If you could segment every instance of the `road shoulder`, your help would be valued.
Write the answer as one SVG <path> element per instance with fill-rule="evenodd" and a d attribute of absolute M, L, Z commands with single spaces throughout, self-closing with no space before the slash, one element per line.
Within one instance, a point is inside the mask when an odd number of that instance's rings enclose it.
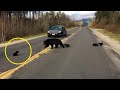
<path fill-rule="evenodd" d="M 117 41 L 111 38 L 110 37 L 103 34 L 99 32 L 99 29 L 94 29 L 90 28 L 91 31 L 92 29 L 93 34 L 94 34 L 103 41 L 107 43 L 108 45 L 109 46 L 110 46 L 112 50 L 113 50 L 118 54 L 120 55 L 120 42 Z"/>

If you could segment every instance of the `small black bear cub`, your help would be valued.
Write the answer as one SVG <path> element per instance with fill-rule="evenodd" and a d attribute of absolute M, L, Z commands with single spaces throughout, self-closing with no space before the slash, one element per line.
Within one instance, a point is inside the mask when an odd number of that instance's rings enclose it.
<path fill-rule="evenodd" d="M 93 46 L 98 46 L 98 44 L 96 43 L 94 43 Z"/>
<path fill-rule="evenodd" d="M 46 46 L 43 48 L 49 47 L 47 46 L 51 45 L 51 49 L 53 49 L 54 44 L 56 49 L 57 47 L 58 49 L 58 45 L 62 46 L 63 48 L 71 46 L 68 44 L 63 44 L 61 40 L 59 39 L 48 39 L 46 40 L 42 43 Z"/>
<path fill-rule="evenodd" d="M 101 46 L 104 44 L 102 43 L 97 43 Z"/>
<path fill-rule="evenodd" d="M 18 56 L 19 51 L 15 51 L 17 52 L 13 53 L 13 56 Z"/>
<path fill-rule="evenodd" d="M 93 46 L 103 46 L 103 43 L 100 43 L 96 44 L 98 43 L 93 43 Z"/>

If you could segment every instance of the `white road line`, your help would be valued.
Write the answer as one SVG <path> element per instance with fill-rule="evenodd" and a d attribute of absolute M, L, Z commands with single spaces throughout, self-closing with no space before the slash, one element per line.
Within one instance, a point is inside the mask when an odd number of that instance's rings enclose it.
<path fill-rule="evenodd" d="M 119 70 L 120 68 L 120 57 L 118 53 L 117 52 L 118 56 L 112 53 L 113 52 L 117 53 L 112 49 L 111 48 L 111 47 L 104 43 L 103 47 L 108 56 L 110 57 L 113 62 L 117 67 Z M 97 37 L 98 38 L 96 38 L 98 42 L 99 42 L 103 41 L 101 39 Z M 95 33 L 94 35 L 96 35 Z"/>
<path fill-rule="evenodd" d="M 25 64 L 23 64 L 17 67 L 7 71 L 3 72 L 1 73 L 5 73 L 2 77 L 0 77 L 0 78 L 4 77 L 7 77 L 3 79 L 8 79 L 13 76 L 11 75 L 15 73 L 15 71 L 16 71 L 28 64 L 34 60 L 36 58 L 33 59 L 29 61 Z M 77 31 L 70 36 L 62 40 L 64 43 L 69 39 L 72 37 L 81 30 L 81 29 Z M 34 56 L 39 54 L 39 56 L 37 58 L 41 55 L 39 53 L 43 51 L 40 51 L 40 52 L 34 55 Z M 52 50 L 50 49 L 48 49 L 48 52 Z M 10 75 L 8 75 L 6 74 L 10 73 Z M 8 72 L 6 73 L 4 72 Z"/>
<path fill-rule="evenodd" d="M 118 58 L 115 54 L 111 53 L 111 49 L 108 45 L 104 45 L 105 50 L 108 55 L 114 63 L 118 68 L 119 70 L 120 68 L 120 58 Z"/>
<path fill-rule="evenodd" d="M 47 35 L 36 36 L 38 37 L 27 38 L 26 40 L 30 41 L 31 40 L 32 40 L 46 36 L 48 35 L 46 34 Z M 14 41 L 9 44 L 10 45 L 12 45 L 24 42 L 23 40 L 16 40 L 18 41 Z M 0 43 L 0 48 L 5 46 L 6 44 L 7 43 L 2 43 L 1 45 Z M 72 29 L 68 29 L 67 31 L 74 29 L 73 27 Z M 75 28 L 77 28 L 76 26 Z"/>

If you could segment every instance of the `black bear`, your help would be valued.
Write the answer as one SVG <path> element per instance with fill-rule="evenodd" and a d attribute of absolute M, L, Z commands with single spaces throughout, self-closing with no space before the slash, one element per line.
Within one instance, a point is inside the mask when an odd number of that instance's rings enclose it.
<path fill-rule="evenodd" d="M 13 56 L 18 56 L 19 51 L 15 51 L 17 52 L 13 53 Z"/>
<path fill-rule="evenodd" d="M 102 43 L 97 43 L 101 46 L 104 44 Z"/>
<path fill-rule="evenodd" d="M 96 43 L 94 43 L 93 46 L 98 46 L 98 44 Z"/>
<path fill-rule="evenodd" d="M 63 48 L 71 46 L 68 44 L 63 44 L 61 40 L 59 39 L 48 39 L 46 40 L 42 43 L 46 46 L 43 48 L 49 47 L 47 46 L 51 45 L 51 49 L 53 49 L 54 44 L 56 49 L 57 47 L 58 49 L 58 45 L 62 46 Z"/>

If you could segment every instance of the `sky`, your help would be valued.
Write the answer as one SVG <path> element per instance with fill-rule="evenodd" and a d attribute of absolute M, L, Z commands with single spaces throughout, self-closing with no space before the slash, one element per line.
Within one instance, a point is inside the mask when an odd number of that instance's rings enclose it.
<path fill-rule="evenodd" d="M 94 17 L 94 13 L 97 11 L 60 11 L 63 12 L 68 15 L 69 15 L 71 19 L 76 20 L 80 20 L 84 18 L 93 18 Z"/>
<path fill-rule="evenodd" d="M 94 13 L 97 11 L 60 11 L 63 12 L 68 15 L 69 15 L 72 20 L 80 20 L 84 18 L 93 18 L 94 17 Z M 50 11 L 43 11 L 45 13 Z M 57 11 L 56 10 L 56 12 L 57 12 Z"/>

